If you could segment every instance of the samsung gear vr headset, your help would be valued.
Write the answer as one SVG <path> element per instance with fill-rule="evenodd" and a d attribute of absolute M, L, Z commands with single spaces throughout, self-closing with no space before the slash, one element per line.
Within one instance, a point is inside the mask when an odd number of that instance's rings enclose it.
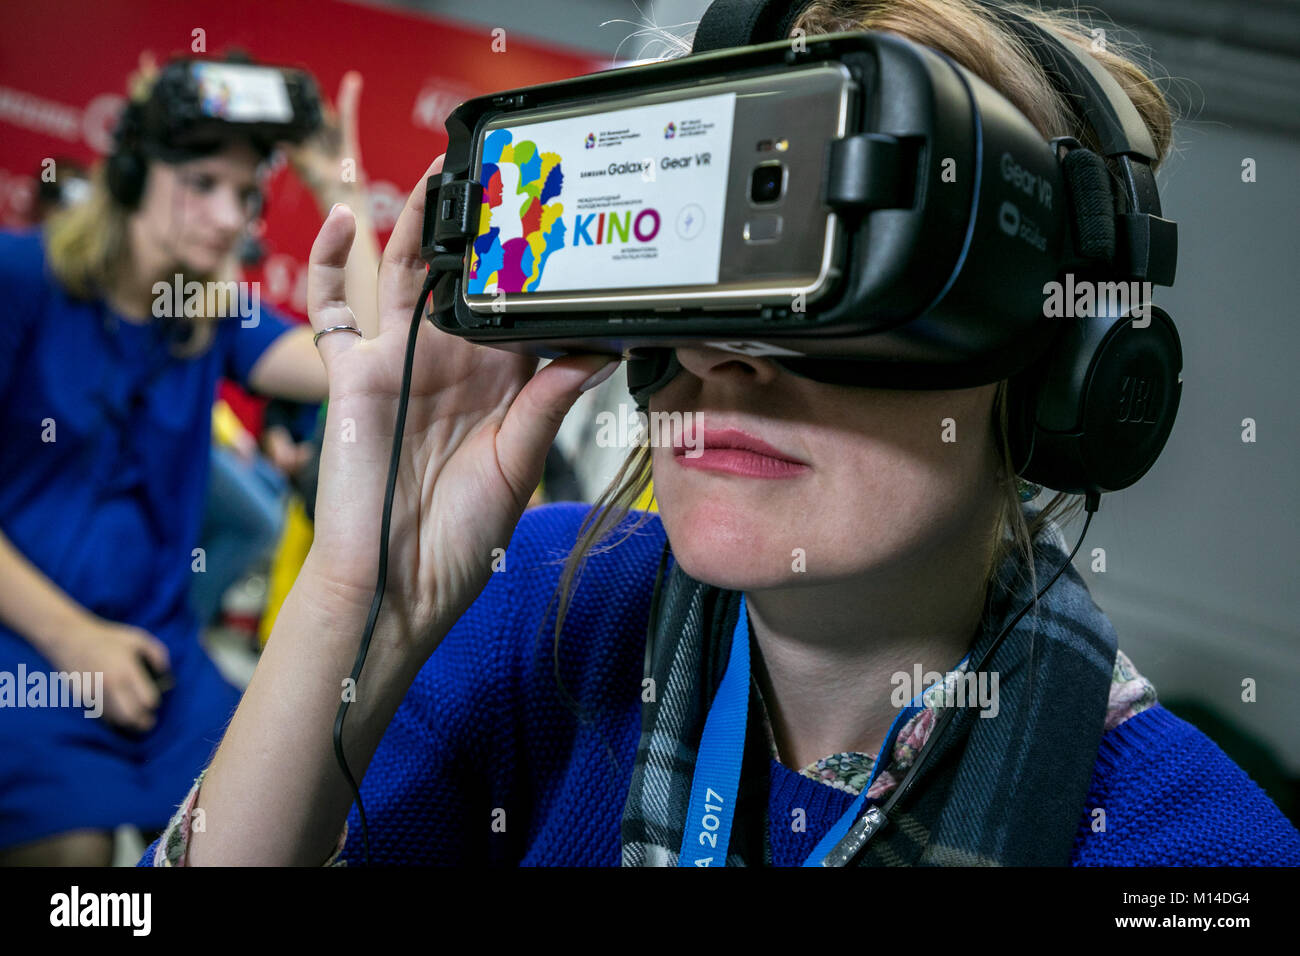
<path fill-rule="evenodd" d="M 1069 493 L 1101 493 L 1129 487 L 1147 472 L 1166 443 L 1180 402 L 1182 357 L 1179 338 L 1170 316 L 1149 301 L 1150 286 L 1174 283 L 1177 247 L 1175 223 L 1163 217 L 1154 177 L 1155 144 L 1136 108 L 1100 62 L 1016 13 L 985 3 L 1036 58 L 1082 124 L 1096 132 L 1100 155 L 1068 135 L 1045 141 L 1029 120 L 996 90 L 945 55 L 891 33 L 863 32 L 790 39 L 786 36 L 807 1 L 715 0 L 701 20 L 690 56 L 479 97 L 461 104 L 447 119 L 449 142 L 442 173 L 428 178 L 422 256 L 431 268 L 433 322 L 442 330 L 483 344 L 552 357 L 574 352 L 605 352 L 627 357 L 629 388 L 643 411 L 651 394 L 680 371 L 674 347 L 705 344 L 768 357 L 795 374 L 822 382 L 895 389 L 959 389 L 1008 379 L 1009 438 L 1015 472 L 1028 481 Z M 821 63 L 843 64 L 859 87 L 846 134 L 826 142 L 821 202 L 842 224 L 842 248 L 834 287 L 804 312 L 786 302 L 662 309 L 636 303 L 565 312 L 529 311 L 528 292 L 503 296 L 510 308 L 491 312 L 471 309 L 463 286 L 483 223 L 487 184 L 475 179 L 484 125 L 521 111 L 579 105 Z M 1073 302 L 1079 288 L 1091 293 L 1077 315 L 1061 316 L 1048 303 Z"/>

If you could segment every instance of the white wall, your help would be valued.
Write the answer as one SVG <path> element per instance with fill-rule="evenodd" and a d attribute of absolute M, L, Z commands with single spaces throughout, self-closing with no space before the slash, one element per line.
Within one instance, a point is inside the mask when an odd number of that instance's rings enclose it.
<path fill-rule="evenodd" d="M 1300 608 L 1295 541 L 1300 525 L 1296 498 L 1300 468 L 1296 359 L 1300 354 L 1300 270 L 1296 252 L 1300 247 L 1300 144 L 1296 140 L 1217 123 L 1188 125 L 1176 135 L 1181 154 L 1160 177 L 1166 216 L 1179 222 L 1179 260 L 1176 286 L 1155 294 L 1178 326 L 1184 352 L 1184 381 L 1180 412 L 1167 448 L 1150 473 L 1130 490 L 1104 497 L 1081 553 L 1098 546 L 1106 548 L 1108 571 L 1092 574 L 1082 558 L 1075 563 L 1120 634 L 1121 646 L 1163 695 L 1196 696 L 1269 741 L 1293 773 L 1300 772 Z M 1241 681 L 1248 676 L 1258 681 L 1258 702 L 1241 702 Z M 1241 182 L 1241 161 L 1247 156 L 1256 159 L 1258 182 Z M 1249 416 L 1257 422 L 1257 442 L 1243 444 L 1241 421 Z"/>

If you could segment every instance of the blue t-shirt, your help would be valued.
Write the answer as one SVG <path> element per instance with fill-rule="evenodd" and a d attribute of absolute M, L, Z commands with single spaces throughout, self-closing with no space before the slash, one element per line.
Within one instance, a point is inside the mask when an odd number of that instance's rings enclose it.
<path fill-rule="evenodd" d="M 191 359 L 175 358 L 158 323 L 137 324 L 124 320 L 102 301 L 73 300 L 47 269 L 41 232 L 22 233 L 0 232 L 0 463 L 0 528 L 22 554 L 76 601 L 100 617 L 145 628 L 177 652 L 194 640 L 198 628 L 188 602 L 209 469 L 211 414 L 218 379 L 224 376 L 246 386 L 250 370 L 268 346 L 294 324 L 264 305 L 246 328 L 239 316 L 218 320 L 211 347 Z M 0 623 L 0 656 L 30 658 L 23 639 Z"/>

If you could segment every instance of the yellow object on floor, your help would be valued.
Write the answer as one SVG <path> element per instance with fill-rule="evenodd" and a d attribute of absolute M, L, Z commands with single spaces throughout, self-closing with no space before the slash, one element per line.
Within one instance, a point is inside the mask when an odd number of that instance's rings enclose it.
<path fill-rule="evenodd" d="M 645 490 L 632 506 L 632 510 L 658 512 L 657 503 L 655 499 L 653 481 L 651 481 Z M 533 493 L 527 507 L 535 507 L 546 502 L 544 481 L 540 481 Z"/>
<path fill-rule="evenodd" d="M 314 525 L 307 517 L 301 497 L 295 494 L 290 496 L 287 507 L 284 529 L 271 562 L 266 604 L 259 626 L 259 646 L 265 648 L 277 615 L 305 560 L 314 538 Z"/>
<path fill-rule="evenodd" d="M 247 444 L 251 438 L 229 405 L 223 399 L 218 399 L 213 403 L 212 420 L 212 437 L 215 442 L 224 447 L 232 447 L 239 443 Z"/>
<path fill-rule="evenodd" d="M 633 505 L 634 510 L 640 510 L 658 512 L 657 503 L 654 497 L 654 491 L 653 480 L 647 486 L 644 492 Z"/>

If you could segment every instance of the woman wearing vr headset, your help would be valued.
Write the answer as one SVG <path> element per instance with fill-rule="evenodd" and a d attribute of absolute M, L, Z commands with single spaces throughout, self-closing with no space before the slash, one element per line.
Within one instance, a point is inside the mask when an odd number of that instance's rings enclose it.
<path fill-rule="evenodd" d="M 676 349 L 681 371 L 650 395 L 650 412 L 698 413 L 707 438 L 740 447 L 731 465 L 694 468 L 677 447 L 638 447 L 586 522 L 575 504 L 524 510 L 560 422 L 579 395 L 616 371 L 608 357 L 568 356 L 546 365 L 422 327 L 416 345 L 388 546 L 385 590 L 360 681 L 350 678 L 382 560 L 377 536 L 410 317 L 427 275 L 420 253 L 425 184 L 422 177 L 401 216 L 380 265 L 380 336 L 325 335 L 318 341 L 331 386 L 313 548 L 221 746 L 144 865 L 387 863 L 675 864 L 720 865 L 820 865 L 869 801 L 886 804 L 925 751 L 942 706 L 909 679 L 924 670 L 954 680 L 1032 590 L 1068 559 L 1051 516 L 1065 496 L 1035 515 L 1009 466 L 1005 382 L 956 391 L 900 391 L 824 384 L 794 375 L 770 359 L 703 346 Z M 1209 739 L 1159 706 L 1152 687 L 1122 654 L 1096 652 L 1113 633 L 1071 568 L 1039 600 L 1035 643 L 1014 636 L 995 663 L 1003 686 L 938 739 L 940 756 L 863 852 L 845 856 L 852 864 L 1163 864 L 1300 862 L 1300 836 L 1270 801 Z M 1046 137 L 1069 134 L 1090 142 L 1038 66 L 995 15 L 966 0 L 817 1 L 792 23 L 809 34 L 884 29 L 943 52 L 1006 95 Z M 350 217 L 335 210 L 313 246 L 309 312 L 318 331 L 355 324 L 339 279 L 354 232 Z M 718 700 L 751 694 L 744 751 L 721 754 L 738 789 L 699 787 Z M 1134 64 L 1109 51 L 1094 54 L 1133 100 L 1163 157 L 1171 142 L 1171 114 L 1159 91 Z M 328 737 L 341 701 L 349 701 L 343 745 L 351 775 L 364 783 L 365 828 Z M 1091 36 L 1063 16 L 1021 11 L 1084 51 Z M 661 519 L 623 520 L 652 473 Z M 753 685 L 726 683 L 753 629 Z M 642 677 L 646 619 L 662 618 L 659 648 Z M 942 444 L 936 428 L 952 418 L 962 438 Z M 659 564 L 665 533 L 676 568 Z M 652 616 L 660 572 L 669 584 Z"/>
<path fill-rule="evenodd" d="M 194 574 L 208 571 L 197 546 L 208 474 L 212 408 L 218 379 L 225 376 L 259 393 L 315 404 L 326 397 L 326 378 L 309 329 L 242 294 L 214 303 L 214 286 L 235 290 L 237 246 L 259 209 L 266 162 L 281 143 L 263 127 L 254 132 L 233 122 L 194 129 L 196 109 L 184 61 L 158 69 L 145 57 L 117 132 L 114 152 L 96 172 L 90 197 L 52 218 L 42 232 L 0 235 L 0 280 L 9 304 L 0 327 L 0 391 L 7 395 L 0 486 L 0 580 L 0 670 L 40 680 L 54 674 L 83 678 L 80 702 L 56 701 L 56 676 L 48 677 L 49 699 L 38 701 L 19 677 L 20 707 L 8 701 L 0 726 L 0 864 L 109 864 L 114 827 L 127 823 L 156 834 L 174 809 L 175 790 L 204 766 L 238 700 L 238 690 L 223 679 L 198 643 L 198 624 L 188 603 Z M 344 199 L 365 215 L 359 185 L 340 181 L 340 155 L 355 158 L 355 108 L 360 78 L 352 74 L 340 90 L 341 123 L 320 124 L 320 106 L 314 107 L 317 133 L 290 146 L 292 160 L 324 211 Z M 348 268 L 348 282 L 373 290 L 379 251 L 364 220 L 358 262 Z M 375 315 L 360 311 L 362 328 L 374 332 Z"/>

